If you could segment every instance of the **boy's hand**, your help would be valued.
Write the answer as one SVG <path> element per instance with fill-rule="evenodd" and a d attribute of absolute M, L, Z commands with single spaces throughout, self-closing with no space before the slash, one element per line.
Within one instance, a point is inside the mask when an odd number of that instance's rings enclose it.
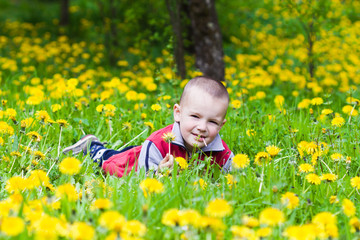
<path fill-rule="evenodd" d="M 168 154 L 166 154 L 165 158 L 160 162 L 158 167 L 158 171 L 160 171 L 165 168 L 168 168 L 169 169 L 173 167 L 174 161 L 174 157 L 172 155 Z"/>

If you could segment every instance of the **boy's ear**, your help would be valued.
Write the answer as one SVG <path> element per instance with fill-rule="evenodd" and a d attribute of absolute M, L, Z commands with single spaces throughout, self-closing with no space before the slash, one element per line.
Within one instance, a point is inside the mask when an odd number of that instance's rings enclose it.
<path fill-rule="evenodd" d="M 173 110 L 173 114 L 175 122 L 180 122 L 181 112 L 181 108 L 179 104 L 175 104 Z"/>
<path fill-rule="evenodd" d="M 224 119 L 221 125 L 221 129 L 227 121 L 228 120 Z"/>

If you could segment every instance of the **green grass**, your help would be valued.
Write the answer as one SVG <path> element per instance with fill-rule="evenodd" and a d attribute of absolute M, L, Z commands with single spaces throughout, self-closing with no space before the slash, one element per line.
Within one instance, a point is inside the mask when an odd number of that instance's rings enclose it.
<path fill-rule="evenodd" d="M 146 239 L 207 239 L 236 237 L 235 226 L 248 227 L 247 232 L 254 236 L 267 227 L 273 231 L 265 237 L 269 239 L 283 239 L 290 226 L 307 226 L 310 222 L 319 229 L 324 226 L 316 220 L 320 213 L 329 212 L 336 220 L 335 225 L 326 225 L 334 234 L 323 232 L 325 237 L 338 235 L 339 239 L 354 239 L 360 237 L 348 220 L 359 215 L 358 203 L 359 190 L 351 185 L 351 180 L 359 175 L 359 116 L 355 115 L 359 109 L 358 105 L 348 101 L 348 97 L 359 98 L 359 46 L 360 33 L 355 22 L 341 22 L 339 26 L 326 25 L 318 35 L 315 58 L 317 71 L 313 79 L 309 77 L 306 61 L 301 55 L 306 48 L 306 43 L 298 40 L 287 27 L 294 21 L 294 29 L 298 28 L 297 18 L 283 19 L 282 13 L 271 13 L 273 9 L 265 4 L 261 11 L 267 12 L 271 17 L 258 21 L 250 20 L 239 31 L 239 42 L 225 47 L 234 51 L 226 59 L 226 81 L 231 101 L 241 100 L 241 108 L 236 108 L 230 103 L 226 123 L 219 133 L 235 154 L 247 154 L 251 163 L 243 169 L 233 169 L 228 173 L 221 171 L 205 162 L 181 171 L 176 164 L 169 174 L 157 175 L 152 172 L 133 172 L 121 178 L 108 175 L 86 155 L 75 156 L 82 164 L 78 173 L 70 176 L 62 173 L 58 167 L 65 157 L 60 150 L 74 143 L 84 134 L 96 134 L 101 141 L 109 141 L 108 147 L 118 149 L 127 144 L 140 145 L 152 132 L 173 122 L 172 106 L 179 101 L 183 83 L 173 72 L 170 52 L 157 53 L 158 60 L 142 51 L 124 51 L 124 57 L 130 65 L 113 67 L 107 65 L 106 50 L 97 41 L 84 37 L 81 41 L 59 38 L 57 26 L 49 23 L 33 25 L 14 22 L 0 22 L 0 100 L 0 171 L 1 175 L 0 202 L 0 237 L 6 239 L 32 239 L 53 234 L 61 238 L 77 238 L 80 233 L 84 239 L 93 229 L 95 238 L 101 239 L 118 234 L 123 238 L 136 237 L 128 232 L 146 226 L 146 235 L 142 232 L 138 237 Z M 313 166 L 318 177 L 331 172 L 338 176 L 334 181 L 323 179 L 319 185 L 310 184 L 298 166 L 305 163 L 313 163 L 314 153 L 320 153 L 320 148 L 311 149 L 311 145 L 323 143 L 323 152 Z M 170 226 L 164 219 L 169 209 L 195 210 L 201 218 L 191 217 L 192 224 Z M 101 223 L 103 214 L 112 210 L 124 215 L 129 225 L 131 220 L 139 220 L 133 228 L 123 223 L 115 230 Z M 225 217 L 208 219 L 207 209 L 214 199 L 224 199 L 231 207 Z M 266 224 L 262 215 L 268 207 L 279 209 L 285 218 L 279 226 Z M 163 190 L 145 197 L 140 185 L 147 178 L 156 178 L 163 186 Z M 282 150 L 269 161 L 260 166 L 256 164 L 256 156 L 272 144 Z M 36 178 L 17 185 L 9 184 L 18 178 L 28 179 L 37 170 L 43 171 L 50 181 L 34 186 Z M 65 183 L 70 183 L 76 190 L 75 200 L 71 200 L 71 194 L 62 198 L 58 192 Z M 290 210 L 283 196 L 287 191 L 295 194 L 300 203 Z M 324 99 L 324 104 L 299 108 L 299 103 L 305 99 L 313 100 L 316 96 Z M 347 215 L 343 209 L 344 199 L 349 199 L 356 205 Z M 253 217 L 262 224 L 251 228 L 243 218 L 246 215 Z M 99 113 L 96 108 L 101 104 L 111 104 L 116 110 Z M 111 205 L 94 208 L 95 199 L 108 199 Z M 342 17 L 354 20 L 353 14 L 346 3 Z M 258 9 L 254 6 L 243 6 L 248 15 L 255 16 Z M 46 111 L 53 122 L 40 120 L 39 111 Z M 145 98 L 128 99 L 131 91 L 144 94 Z M 332 122 L 339 115 L 345 120 L 343 126 L 336 126 Z M 40 142 L 30 138 L 27 134 L 34 131 L 41 136 Z M 275 100 L 279 94 L 285 98 L 282 107 L 277 106 Z M 354 116 L 342 110 L 347 105 L 354 107 Z M 190 66 L 188 79 L 200 73 Z M 18 217 L 20 221 L 5 227 L 11 217 Z M 157 113 L 150 108 L 154 104 L 160 104 L 161 110 Z M 343 156 L 338 162 L 331 159 L 335 152 Z M 279 22 L 276 29 L 269 30 L 268 23 Z M 55 121 L 65 119 L 68 124 L 63 128 Z M 51 107 L 59 103 L 62 109 L 53 112 Z M 174 224 L 186 217 L 181 215 L 173 219 Z M 300 232 L 316 235 L 313 231 L 304 228 Z M 333 113 L 323 116 L 323 109 L 331 109 Z M 87 227 L 77 228 L 77 222 L 87 223 Z M 43 153 L 45 158 L 35 157 L 36 151 Z M 189 56 L 186 64 L 193 65 L 193 59 Z M 262 98 L 256 97 L 260 91 L 266 93 Z M 148 127 L 145 122 L 152 122 L 154 129 Z M 151 89 L 148 83 L 154 83 L 157 89 Z M 11 7 L 1 0 L 0 6 Z M 228 184 L 229 177 L 233 177 L 233 184 Z M 337 201 L 330 203 L 331 195 Z M 223 207 L 219 205 L 214 214 Z M 197 160 L 195 155 L 189 162 Z M 240 38 L 242 33 L 248 38 Z M 250 129 L 255 134 L 247 134 Z M 200 186 L 201 180 L 207 184 Z M 107 219 L 113 223 L 117 219 Z"/>

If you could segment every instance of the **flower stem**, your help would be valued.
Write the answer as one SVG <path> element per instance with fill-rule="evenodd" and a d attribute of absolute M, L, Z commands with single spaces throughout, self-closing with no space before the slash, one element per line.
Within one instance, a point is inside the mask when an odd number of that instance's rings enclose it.
<path fill-rule="evenodd" d="M 60 127 L 59 141 L 58 148 L 58 153 L 57 158 L 59 158 L 60 154 L 60 148 L 61 146 L 60 145 L 61 141 L 62 127 Z"/>

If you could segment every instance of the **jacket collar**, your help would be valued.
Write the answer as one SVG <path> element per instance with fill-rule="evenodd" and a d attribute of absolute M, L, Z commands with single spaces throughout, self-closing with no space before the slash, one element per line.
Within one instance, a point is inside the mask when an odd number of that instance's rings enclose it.
<path fill-rule="evenodd" d="M 213 141 L 206 146 L 202 148 L 201 147 L 201 151 L 206 152 L 212 152 L 221 151 L 225 150 L 224 146 L 223 146 L 221 138 L 219 134 L 217 134 L 217 135 Z M 173 126 L 172 132 L 175 136 L 175 140 L 172 141 L 172 143 L 177 145 L 181 146 L 186 149 L 183 138 L 181 134 L 180 128 L 180 124 L 177 122 L 175 122 Z"/>

